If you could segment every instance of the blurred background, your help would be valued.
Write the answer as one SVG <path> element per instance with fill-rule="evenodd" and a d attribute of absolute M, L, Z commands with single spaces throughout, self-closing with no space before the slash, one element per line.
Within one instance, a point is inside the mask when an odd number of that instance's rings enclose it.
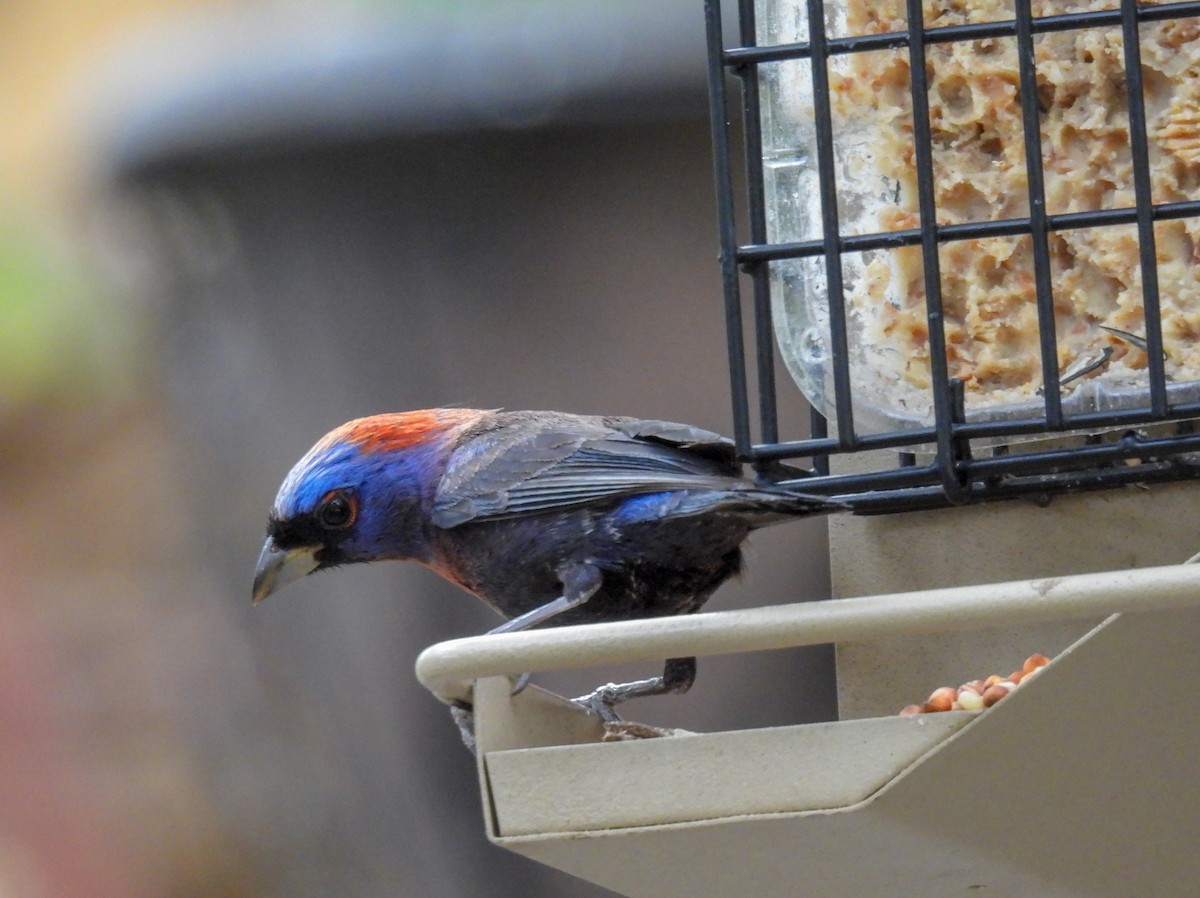
<path fill-rule="evenodd" d="M 411 664 L 425 645 L 493 627 L 493 613 L 418 566 L 379 566 L 308 579 L 252 611 L 247 597 L 271 499 L 288 468 L 326 430 L 359 414 L 441 405 L 548 409 L 667 417 L 728 433 L 730 419 L 699 1 L 241 2 L 186 0 L 48 0 L 0 7 L 0 494 L 0 897 L 34 898 L 177 896 L 581 896 L 608 894 L 487 844 L 473 764 L 444 708 L 416 683 Z M 830 653 L 820 649 L 704 661 L 692 693 L 630 707 L 634 718 L 698 730 L 787 723 L 833 717 Z M 747 575 L 711 600 L 713 610 L 826 596 L 823 524 L 807 521 L 755 535 Z M 608 669 L 534 679 L 571 695 L 613 678 L 657 671 Z"/>

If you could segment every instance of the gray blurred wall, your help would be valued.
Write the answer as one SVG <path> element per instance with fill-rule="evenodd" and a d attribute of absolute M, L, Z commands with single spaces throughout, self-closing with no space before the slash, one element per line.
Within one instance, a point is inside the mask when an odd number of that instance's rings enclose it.
<path fill-rule="evenodd" d="M 270 132 L 155 143 L 130 126 L 116 180 L 123 201 L 143 223 L 161 275 L 156 290 L 164 395 L 169 398 L 186 475 L 194 540 L 219 593 L 210 597 L 234 635 L 215 650 L 246 670 L 216 716 L 190 725 L 208 760 L 210 795 L 247 851 L 275 855 L 273 882 L 264 895 L 595 895 L 602 891 L 493 848 L 485 842 L 473 765 L 445 711 L 413 678 L 412 661 L 426 644 L 487 629 L 497 621 L 487 609 L 417 565 L 375 566 L 308 579 L 252 611 L 248 589 L 270 502 L 287 468 L 323 433 L 346 419 L 373 412 L 442 405 L 555 409 L 665 417 L 729 432 L 730 419 L 699 3 L 635 15 L 667 17 L 681 70 L 668 79 L 598 91 L 591 115 L 555 114 L 536 121 L 317 130 L 284 119 Z M 788 723 L 834 716 L 829 652 L 822 649 L 703 661 L 692 693 L 629 709 L 636 718 L 699 730 Z M 826 596 L 823 525 L 805 521 L 754 536 L 746 581 L 723 589 L 708 606 L 717 610 Z M 565 691 L 647 669 L 538 678 Z M 619 30 L 636 46 L 637 21 Z M 662 120 L 652 115 L 661 90 Z"/>

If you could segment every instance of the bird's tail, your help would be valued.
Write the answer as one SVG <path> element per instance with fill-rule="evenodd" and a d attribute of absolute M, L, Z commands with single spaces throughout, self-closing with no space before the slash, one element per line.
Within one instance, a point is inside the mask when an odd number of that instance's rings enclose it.
<path fill-rule="evenodd" d="M 754 529 L 800 516 L 818 515 L 850 510 L 847 504 L 831 498 L 803 492 L 789 487 L 763 487 L 746 483 L 731 488 L 718 491 L 693 492 L 673 511 L 677 514 L 723 513 L 745 517 Z"/>
<path fill-rule="evenodd" d="M 789 487 L 766 488 L 756 486 L 732 491 L 729 501 L 753 515 L 755 527 L 767 525 L 798 516 L 819 515 L 848 510 L 849 506 L 845 503 L 832 498 L 808 493 Z"/>

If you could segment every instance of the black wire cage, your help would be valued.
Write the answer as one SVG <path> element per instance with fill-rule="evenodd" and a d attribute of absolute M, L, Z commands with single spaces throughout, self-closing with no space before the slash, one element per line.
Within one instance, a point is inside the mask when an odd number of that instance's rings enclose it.
<path fill-rule="evenodd" d="M 1040 0 L 1013 0 L 998 20 L 972 18 L 963 0 L 894 0 L 891 19 L 872 0 L 738 0 L 738 42 L 727 45 L 720 0 L 706 0 L 711 110 L 736 443 L 741 456 L 771 482 L 803 481 L 806 490 L 843 496 L 859 513 L 883 513 L 1024 496 L 1042 500 L 1058 492 L 1191 478 L 1200 474 L 1200 391 L 1194 374 L 1174 362 L 1199 340 L 1200 294 L 1189 294 L 1200 262 L 1200 99 L 1200 11 L 1200 1 L 1147 6 L 1123 0 L 1114 8 Z M 972 408 L 981 365 L 963 349 L 964 315 L 988 318 L 987 277 L 976 308 L 963 313 L 963 279 L 950 269 L 954 248 L 980 246 L 987 240 L 1023 246 L 1025 260 L 1007 313 L 1029 323 L 1033 360 L 1027 395 L 1002 415 Z M 896 272 L 898 254 L 909 254 L 912 302 L 881 301 L 884 319 L 911 313 L 917 348 L 891 353 L 916 371 L 929 413 L 912 420 L 873 419 L 860 401 L 863 374 L 879 367 L 877 360 L 853 363 L 855 342 L 863 337 L 861 294 L 872 289 L 861 260 L 876 253 L 875 279 Z M 790 313 L 779 292 L 806 288 L 826 355 L 815 368 L 821 398 L 812 396 L 811 435 L 791 440 L 780 434 L 778 359 L 781 316 Z M 906 184 L 873 173 L 893 214 L 865 219 L 847 198 L 849 181 L 888 149 L 839 145 L 848 104 L 883 109 L 881 82 L 862 77 L 885 68 L 901 74 L 904 96 L 886 98 L 889 121 L 867 143 L 901 132 L 903 150 L 882 161 L 909 169 Z M 1113 319 L 1113 277 L 1081 285 L 1078 300 L 1094 310 L 1076 314 L 1062 295 L 1077 260 L 1061 256 L 1062 247 L 1112 242 L 1119 237 L 1134 273 L 1122 293 L 1125 317 Z M 1111 56 L 1103 89 L 1121 105 L 1120 114 L 1088 95 L 1057 100 L 1044 72 L 1062 69 L 1045 40 L 1051 34 L 1071 36 L 1072 63 L 1092 64 L 1094 54 Z M 1116 186 L 1082 162 L 1054 156 L 1054 103 L 1059 102 L 1071 139 L 1098 147 L 1107 139 L 1083 124 L 1119 119 L 1115 157 L 1130 183 Z M 981 84 L 1009 105 L 1017 136 L 1001 159 L 998 138 L 977 120 L 956 131 L 946 125 L 956 100 L 977 109 Z M 990 151 L 987 171 L 962 179 L 975 200 L 948 216 L 936 184 L 945 177 L 948 149 Z M 1137 381 L 1114 402 L 1085 388 L 1106 373 L 1115 354 L 1137 369 Z M 774 166 L 784 126 L 812 135 L 789 164 L 806 180 L 783 183 Z M 1160 73 L 1143 66 L 1143 38 L 1151 28 L 1180 88 L 1163 98 Z M 889 449 L 896 457 L 865 472 L 830 473 L 831 456 Z M 1015 174 L 1025 189 L 991 201 L 974 189 L 1000 167 Z M 1055 198 L 1083 184 L 1094 195 L 1090 209 Z M 787 204 L 808 204 L 808 227 L 787 228 Z M 1175 172 L 1170 191 L 1151 178 L 1167 157 Z M 1006 326 L 992 321 L 981 335 L 993 354 Z M 988 61 L 999 46 L 1010 50 L 1011 77 Z M 959 78 L 942 77 L 947 51 L 960 53 Z M 1076 352 L 1066 347 L 1068 331 L 1081 331 L 1090 348 Z M 1174 251 L 1174 277 L 1160 284 L 1159 265 Z M 744 154 L 744 196 L 732 166 Z M 1183 237 L 1161 230 L 1167 222 L 1184 222 Z M 792 6 L 792 19 L 781 27 L 779 9 Z M 781 95 L 792 120 L 779 125 Z M 803 77 L 778 77 L 789 66 Z"/>

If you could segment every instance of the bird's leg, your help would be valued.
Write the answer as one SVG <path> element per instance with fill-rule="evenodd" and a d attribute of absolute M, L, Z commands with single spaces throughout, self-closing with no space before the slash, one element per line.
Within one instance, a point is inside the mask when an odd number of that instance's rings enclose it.
<path fill-rule="evenodd" d="M 695 657 L 667 659 L 662 676 L 620 684 L 609 683 L 596 689 L 590 694 L 572 699 L 574 703 L 594 712 L 607 723 L 621 721 L 614 709 L 615 705 L 634 698 L 672 693 L 684 693 L 693 685 L 696 676 L 697 662 Z"/>
<path fill-rule="evenodd" d="M 597 592 L 602 584 L 602 575 L 599 569 L 586 561 L 567 565 L 558 572 L 563 588 L 563 594 L 554 600 L 515 617 L 490 630 L 489 634 L 514 632 L 535 627 L 556 616 L 585 603 Z M 531 673 L 522 673 L 514 682 L 511 694 L 519 694 L 529 682 Z"/>
<path fill-rule="evenodd" d="M 509 620 L 489 631 L 489 634 L 520 631 L 534 627 L 564 612 L 584 604 L 597 592 L 602 584 L 602 576 L 600 570 L 590 563 L 582 562 L 568 565 L 558 572 L 563 586 L 563 594 L 557 598 Z"/>

